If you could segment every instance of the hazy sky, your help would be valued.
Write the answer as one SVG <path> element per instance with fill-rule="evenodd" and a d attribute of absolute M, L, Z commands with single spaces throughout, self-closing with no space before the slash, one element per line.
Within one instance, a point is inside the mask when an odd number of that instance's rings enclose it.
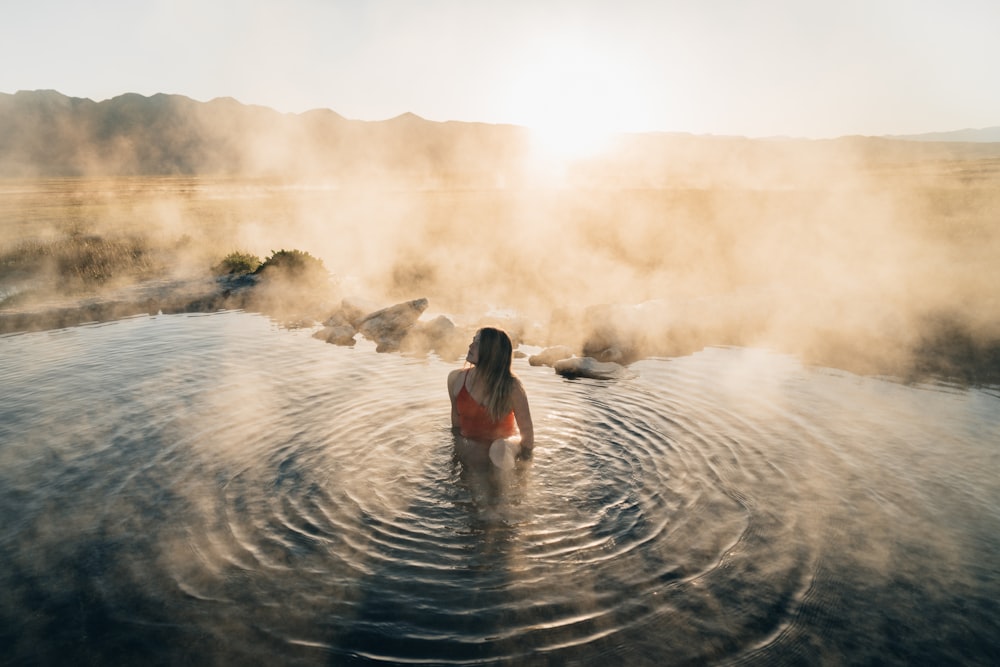
<path fill-rule="evenodd" d="M 100 101 L 126 92 L 182 94 L 202 101 L 224 96 L 289 112 L 328 107 L 350 118 L 379 120 L 410 111 L 429 119 L 516 123 L 555 130 L 674 131 L 755 136 L 788 135 L 819 138 L 850 134 L 902 134 L 1000 125 L 1000 3 L 996 0 L 582 0 L 571 1 L 519 0 L 2 0 L 0 19 L 0 92 L 47 89 Z"/>

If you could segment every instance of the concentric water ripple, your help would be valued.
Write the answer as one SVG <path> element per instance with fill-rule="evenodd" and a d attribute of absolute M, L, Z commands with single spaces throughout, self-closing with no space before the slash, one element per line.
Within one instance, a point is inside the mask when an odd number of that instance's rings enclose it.
<path fill-rule="evenodd" d="M 1000 585 L 989 563 L 1000 525 L 1000 487 L 994 476 L 1000 430 L 996 397 L 984 392 L 914 388 L 803 368 L 793 359 L 764 351 L 711 349 L 684 359 L 640 361 L 637 378 L 619 382 L 571 380 L 516 362 L 531 399 L 538 444 L 534 460 L 504 474 L 463 455 L 448 427 L 447 363 L 378 353 L 364 340 L 354 350 L 330 346 L 252 315 L 228 313 L 209 316 L 165 316 L 0 339 L 4 367 L 0 552 L 8 568 L 2 607 L 7 655 L 27 659 L 43 646 L 42 663 L 76 648 L 97 661 L 318 663 L 535 664 L 589 663 L 680 664 L 715 662 L 887 661 L 917 655 L 879 632 L 879 622 L 916 641 L 933 625 L 938 638 L 929 655 L 972 662 L 996 647 L 991 602 Z M 958 600 L 987 619 L 972 628 L 954 615 Z"/>

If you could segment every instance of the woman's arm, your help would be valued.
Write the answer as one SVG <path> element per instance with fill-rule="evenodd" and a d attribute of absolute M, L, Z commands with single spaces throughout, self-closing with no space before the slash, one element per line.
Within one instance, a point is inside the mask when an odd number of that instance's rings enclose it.
<path fill-rule="evenodd" d="M 521 455 L 526 457 L 530 455 L 534 445 L 534 438 L 533 425 L 526 393 L 520 380 L 517 380 L 512 389 L 512 405 L 521 440 Z"/>
<path fill-rule="evenodd" d="M 456 400 L 458 392 L 456 388 L 459 384 L 459 379 L 462 372 L 460 368 L 449 373 L 447 381 L 449 395 L 451 403 L 451 424 L 453 432 L 459 430 L 459 417 L 457 409 Z"/>

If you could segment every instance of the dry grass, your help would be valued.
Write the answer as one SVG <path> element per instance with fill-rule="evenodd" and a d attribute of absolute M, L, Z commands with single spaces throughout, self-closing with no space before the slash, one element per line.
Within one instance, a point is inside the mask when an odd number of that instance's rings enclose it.
<path fill-rule="evenodd" d="M 148 240 L 136 236 L 117 238 L 110 238 L 94 235 L 72 235 L 65 238 L 48 241 L 24 241 L 15 246 L 13 250 L 0 257 L 0 280 L 4 271 L 21 272 L 31 272 L 51 267 L 53 276 L 66 286 L 83 288 L 102 285 L 119 278 L 143 278 L 162 268 L 162 262 L 158 262 Z"/>
<path fill-rule="evenodd" d="M 148 239 L 134 235 L 111 237 L 86 234 L 74 234 L 67 236 L 42 240 L 36 239 L 18 241 L 5 249 L 0 256 L 0 285 L 26 285 L 30 288 L 12 289 L 10 295 L 0 301 L 0 307 L 12 307 L 30 299 L 54 295 L 83 295 L 96 293 L 106 288 L 153 278 L 164 273 L 171 257 L 171 248 L 154 247 Z"/>

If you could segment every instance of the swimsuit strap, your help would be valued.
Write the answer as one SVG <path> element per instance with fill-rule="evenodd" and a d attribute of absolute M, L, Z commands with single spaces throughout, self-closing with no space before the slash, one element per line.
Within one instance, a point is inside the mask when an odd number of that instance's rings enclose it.
<path fill-rule="evenodd" d="M 468 380 L 470 372 L 473 369 L 468 369 L 465 373 L 465 377 L 463 381 L 463 385 L 462 389 L 464 389 L 470 398 L 476 405 L 485 410 L 485 406 L 476 399 L 472 394 L 470 390 L 467 385 Z"/>

